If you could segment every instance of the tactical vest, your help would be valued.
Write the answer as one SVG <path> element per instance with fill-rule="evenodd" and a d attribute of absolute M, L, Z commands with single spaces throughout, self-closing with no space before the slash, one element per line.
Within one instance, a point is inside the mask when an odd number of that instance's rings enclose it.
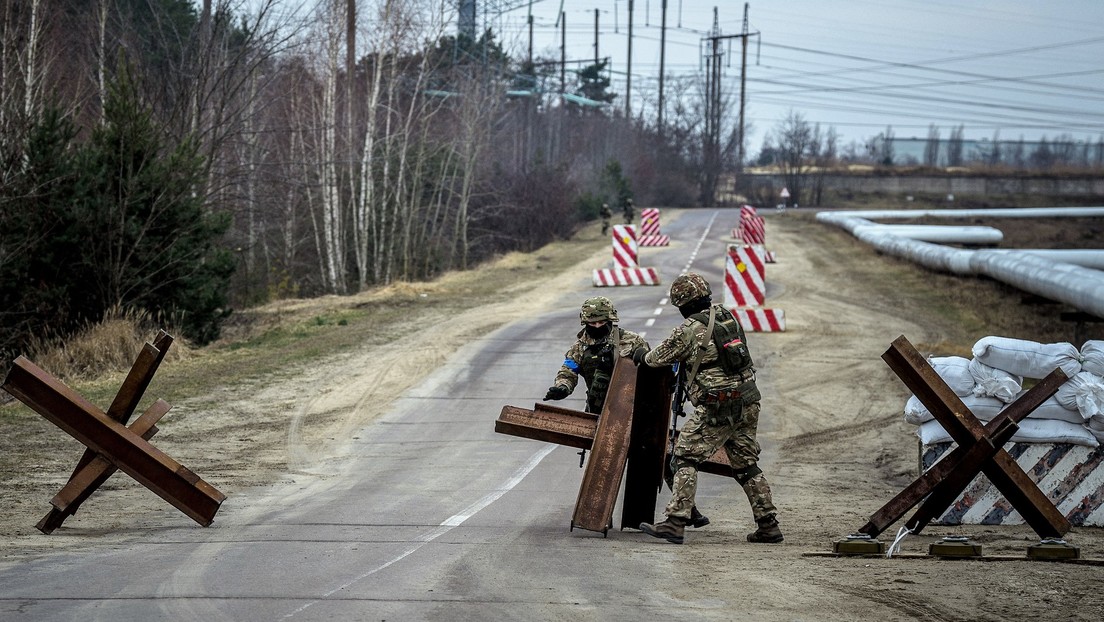
<path fill-rule="evenodd" d="M 603 405 L 610 385 L 615 359 L 615 352 L 620 340 L 620 329 L 614 326 L 608 339 L 584 348 L 581 357 L 579 375 L 583 377 L 587 385 L 587 396 L 586 412 L 600 414 Z"/>
<path fill-rule="evenodd" d="M 745 334 L 739 322 L 730 311 L 718 306 L 715 318 L 712 339 L 717 351 L 718 359 L 715 363 L 704 363 L 702 369 L 720 365 L 727 376 L 738 376 L 753 366 L 753 362 L 746 341 Z M 709 322 L 709 313 L 706 311 L 689 316 L 707 326 Z"/>

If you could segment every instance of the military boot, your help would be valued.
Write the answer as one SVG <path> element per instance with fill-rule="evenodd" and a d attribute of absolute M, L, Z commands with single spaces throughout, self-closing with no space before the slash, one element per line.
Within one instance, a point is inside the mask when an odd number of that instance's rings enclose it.
<path fill-rule="evenodd" d="M 695 528 L 700 528 L 710 524 L 710 519 L 706 516 L 700 513 L 700 511 L 694 506 L 691 511 L 690 521 L 690 525 Z"/>
<path fill-rule="evenodd" d="M 675 544 L 682 544 L 684 540 L 685 525 L 682 519 L 675 517 L 669 517 L 662 522 L 654 524 L 642 523 L 639 528 L 643 532 L 655 537 L 664 539 Z"/>
<path fill-rule="evenodd" d="M 778 543 L 782 542 L 784 538 L 777 521 L 775 515 L 771 514 L 757 521 L 758 527 L 756 531 L 747 535 L 747 541 L 755 543 Z"/>

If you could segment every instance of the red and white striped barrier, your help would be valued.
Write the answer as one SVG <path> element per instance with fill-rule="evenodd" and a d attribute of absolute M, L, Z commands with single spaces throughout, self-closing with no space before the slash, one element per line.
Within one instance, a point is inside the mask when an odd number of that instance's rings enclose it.
<path fill-rule="evenodd" d="M 753 217 L 742 217 L 739 225 L 740 235 L 740 239 L 747 244 L 765 244 L 765 226 L 763 217 L 759 216 Z"/>
<path fill-rule="evenodd" d="M 667 235 L 642 235 L 637 244 L 642 247 L 653 247 L 668 246 L 670 243 L 670 237 Z"/>
<path fill-rule="evenodd" d="M 774 252 L 768 250 L 762 245 L 753 245 L 753 247 L 760 256 L 764 263 L 776 263 L 776 257 Z"/>
<path fill-rule="evenodd" d="M 746 332 L 785 332 L 785 317 L 783 309 L 758 309 L 736 308 L 730 310 L 740 323 Z"/>
<path fill-rule="evenodd" d="M 612 232 L 612 246 L 615 268 L 636 268 L 638 264 L 638 245 L 635 225 L 614 225 Z"/>
<path fill-rule="evenodd" d="M 764 262 L 759 253 L 749 246 L 729 245 L 726 257 L 724 302 L 725 306 L 731 308 L 736 307 L 761 306 L 765 298 Z"/>
<path fill-rule="evenodd" d="M 659 285 L 660 281 L 656 268 L 635 268 L 629 269 L 617 268 L 611 269 L 597 269 L 593 271 L 593 286 L 600 287 L 632 286 L 639 285 Z"/>
<path fill-rule="evenodd" d="M 754 206 L 746 204 L 742 204 L 740 210 L 740 218 L 751 217 L 758 217 L 757 210 Z"/>
<path fill-rule="evenodd" d="M 1009 443 L 1005 448 L 1008 453 L 1074 526 L 1104 526 L 1104 447 L 1093 448 L 1065 443 L 1024 443 Z M 985 476 L 979 474 L 941 516 L 934 520 L 933 524 L 951 525 L 968 524 L 1024 524 L 1023 518 Z M 955 443 L 936 443 L 920 447 L 921 467 L 926 470 L 950 453 Z"/>
<path fill-rule="evenodd" d="M 659 210 L 656 208 L 645 208 L 641 210 L 641 233 L 644 235 L 656 235 L 660 234 Z"/>
<path fill-rule="evenodd" d="M 667 246 L 670 242 L 669 236 L 660 234 L 660 216 L 658 208 L 646 208 L 641 211 L 641 235 L 639 239 L 639 246 L 647 246 L 651 247 L 660 246 Z"/>
<path fill-rule="evenodd" d="M 761 308 L 765 300 L 765 266 L 767 253 L 762 247 L 742 245 L 729 245 L 726 258 L 724 298 L 724 305 L 731 310 L 740 322 L 746 332 L 785 332 L 785 315 L 782 309 Z"/>

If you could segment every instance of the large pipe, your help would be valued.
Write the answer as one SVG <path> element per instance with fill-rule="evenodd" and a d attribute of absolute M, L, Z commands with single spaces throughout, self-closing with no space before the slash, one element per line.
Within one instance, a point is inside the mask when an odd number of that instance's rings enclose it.
<path fill-rule="evenodd" d="M 977 217 L 1087 217 L 1104 216 L 1104 208 L 1087 208 L 1043 208 L 971 210 L 859 211 L 819 212 L 816 220 L 844 228 L 860 240 L 885 253 L 911 260 L 932 269 L 964 275 L 985 275 L 1031 293 L 1067 304 L 1087 313 L 1104 318 L 1104 272 L 1094 269 L 1104 264 L 1104 251 L 1065 251 L 1042 249 L 967 250 L 950 247 L 905 237 L 893 231 L 897 225 L 879 225 L 866 218 L 898 218 L 932 216 Z M 972 243 L 963 241 L 978 233 L 966 231 L 977 227 L 949 227 L 939 235 L 948 243 Z M 1074 263 L 1090 264 L 1088 268 Z"/>

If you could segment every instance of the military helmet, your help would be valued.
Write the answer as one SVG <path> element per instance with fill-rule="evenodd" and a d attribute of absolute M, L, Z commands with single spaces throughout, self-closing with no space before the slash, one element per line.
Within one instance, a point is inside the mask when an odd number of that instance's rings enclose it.
<path fill-rule="evenodd" d="M 580 323 L 595 322 L 602 321 L 617 322 L 618 318 L 616 310 L 612 301 L 603 295 L 586 299 L 583 303 L 580 312 Z"/>
<path fill-rule="evenodd" d="M 693 300 L 706 296 L 711 296 L 711 290 L 707 281 L 701 275 L 694 273 L 690 273 L 681 275 L 674 280 L 670 288 L 670 301 L 675 307 L 680 307 Z"/>

